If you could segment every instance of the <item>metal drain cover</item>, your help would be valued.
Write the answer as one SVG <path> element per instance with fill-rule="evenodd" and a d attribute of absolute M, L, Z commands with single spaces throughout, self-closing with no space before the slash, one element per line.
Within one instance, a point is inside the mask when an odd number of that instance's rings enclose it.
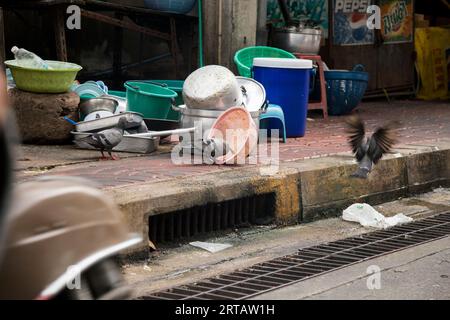
<path fill-rule="evenodd" d="M 448 236 L 450 232 L 450 211 L 432 217 L 416 221 L 408 224 L 366 234 L 299 250 L 297 253 L 260 263 L 248 268 L 211 278 L 195 283 L 173 288 L 165 291 L 153 293 L 137 299 L 180 300 L 243 300 L 302 280 L 383 255 Z"/>

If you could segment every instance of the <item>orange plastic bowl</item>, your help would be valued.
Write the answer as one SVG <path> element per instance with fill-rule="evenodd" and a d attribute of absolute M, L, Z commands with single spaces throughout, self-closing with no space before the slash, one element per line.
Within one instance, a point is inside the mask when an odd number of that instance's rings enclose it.
<path fill-rule="evenodd" d="M 257 145 L 258 131 L 256 126 L 249 112 L 244 107 L 233 107 L 222 113 L 213 125 L 208 135 L 208 139 L 221 139 L 226 142 L 230 150 L 226 155 L 216 158 L 216 164 L 243 164 L 239 162 L 246 159 Z"/>

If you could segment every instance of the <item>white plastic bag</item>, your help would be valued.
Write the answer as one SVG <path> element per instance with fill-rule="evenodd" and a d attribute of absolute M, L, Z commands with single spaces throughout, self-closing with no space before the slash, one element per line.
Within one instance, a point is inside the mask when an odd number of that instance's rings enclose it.
<path fill-rule="evenodd" d="M 203 242 L 195 241 L 197 242 L 191 242 L 190 245 L 203 249 L 211 253 L 215 253 L 226 249 L 232 247 L 232 245 L 230 244 L 213 243 Z"/>
<path fill-rule="evenodd" d="M 401 213 L 393 217 L 386 217 L 377 211 L 371 206 L 365 203 L 364 204 L 356 203 L 344 210 L 342 218 L 346 221 L 355 222 L 359 223 L 365 227 L 371 227 L 380 229 L 384 229 L 413 221 L 413 218 L 408 217 Z"/>

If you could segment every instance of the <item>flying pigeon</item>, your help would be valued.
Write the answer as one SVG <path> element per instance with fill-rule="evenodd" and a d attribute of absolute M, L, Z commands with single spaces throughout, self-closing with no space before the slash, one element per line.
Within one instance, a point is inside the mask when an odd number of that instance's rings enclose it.
<path fill-rule="evenodd" d="M 100 150 L 102 155 L 102 159 L 109 159 L 116 160 L 118 157 L 113 156 L 111 152 L 113 148 L 117 146 L 122 140 L 124 133 L 124 131 L 127 125 L 127 121 L 125 117 L 121 117 L 119 120 L 117 127 L 116 127 L 98 132 L 89 134 L 89 136 L 84 137 L 79 140 L 80 142 L 84 142 L 95 148 Z M 106 158 L 103 151 L 107 151 L 110 157 L 111 158 Z"/>
<path fill-rule="evenodd" d="M 377 164 L 384 154 L 388 153 L 396 142 L 396 134 L 394 129 L 398 124 L 398 122 L 391 122 L 384 126 L 376 129 L 372 136 L 366 138 L 365 126 L 361 119 L 357 116 L 352 116 L 346 120 L 348 127 L 347 132 L 349 135 L 349 142 L 356 159 L 358 161 L 359 167 L 357 171 L 350 176 L 356 178 L 366 179 L 371 171 L 373 166 Z"/>

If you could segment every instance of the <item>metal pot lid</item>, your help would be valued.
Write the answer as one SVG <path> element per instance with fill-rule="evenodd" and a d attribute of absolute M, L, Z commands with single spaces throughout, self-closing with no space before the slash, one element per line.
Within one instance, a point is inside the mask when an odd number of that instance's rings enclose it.
<path fill-rule="evenodd" d="M 242 89 L 243 93 L 243 103 L 249 112 L 253 112 L 258 111 L 263 107 L 266 102 L 266 93 L 265 89 L 263 85 L 257 81 L 253 79 L 244 77 L 236 77 L 239 85 Z"/>

